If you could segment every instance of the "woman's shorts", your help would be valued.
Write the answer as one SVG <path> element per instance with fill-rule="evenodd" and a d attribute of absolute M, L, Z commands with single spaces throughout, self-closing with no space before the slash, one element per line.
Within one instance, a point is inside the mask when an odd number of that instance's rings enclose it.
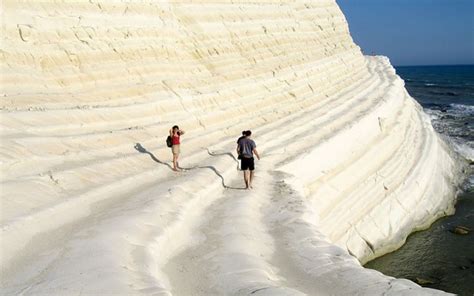
<path fill-rule="evenodd" d="M 180 153 L 180 146 L 179 144 L 177 145 L 173 145 L 172 148 L 172 154 L 175 155 Z"/>
<path fill-rule="evenodd" d="M 254 162 L 254 158 L 248 158 L 242 157 L 241 162 L 241 170 L 249 170 L 253 171 L 255 169 Z"/>

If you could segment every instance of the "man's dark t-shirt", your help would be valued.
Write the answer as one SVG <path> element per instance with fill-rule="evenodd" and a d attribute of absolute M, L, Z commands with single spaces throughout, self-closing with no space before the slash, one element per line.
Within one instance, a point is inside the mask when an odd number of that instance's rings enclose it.
<path fill-rule="evenodd" d="M 250 158 L 253 157 L 253 151 L 256 147 L 256 146 L 255 142 L 251 139 L 247 138 L 244 138 L 239 141 L 239 150 L 241 155 L 246 158 Z"/>

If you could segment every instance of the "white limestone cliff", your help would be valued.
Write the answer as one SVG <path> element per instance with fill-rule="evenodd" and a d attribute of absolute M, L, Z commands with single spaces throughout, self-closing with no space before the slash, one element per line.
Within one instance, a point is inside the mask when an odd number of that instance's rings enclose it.
<path fill-rule="evenodd" d="M 364 262 L 400 247 L 410 232 L 427 226 L 439 217 L 453 212 L 458 167 L 453 155 L 433 129 L 429 119 L 406 90 L 387 58 L 363 56 L 352 40 L 344 17 L 334 0 L 302 1 L 134 1 L 6 1 L 1 1 L 2 39 L 0 46 L 1 74 L 1 290 L 8 295 L 26 294 L 205 295 L 430 295 L 444 292 L 423 288 L 405 279 L 395 279 L 361 266 Z M 257 162 L 255 189 L 244 191 L 235 155 L 235 141 L 242 130 L 251 129 L 263 160 Z M 171 154 L 164 141 L 170 127 L 178 123 L 185 131 L 180 164 L 188 169 L 178 175 L 170 170 Z"/>

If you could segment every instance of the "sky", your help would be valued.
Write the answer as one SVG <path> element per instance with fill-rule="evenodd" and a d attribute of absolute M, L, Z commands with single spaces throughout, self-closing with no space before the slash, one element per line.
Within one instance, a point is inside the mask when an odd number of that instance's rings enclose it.
<path fill-rule="evenodd" d="M 365 54 L 375 54 L 388 56 L 394 66 L 411 65 L 439 65 L 474 64 L 474 0 L 336 0 L 347 19 L 351 34 L 354 40 L 362 49 Z"/>

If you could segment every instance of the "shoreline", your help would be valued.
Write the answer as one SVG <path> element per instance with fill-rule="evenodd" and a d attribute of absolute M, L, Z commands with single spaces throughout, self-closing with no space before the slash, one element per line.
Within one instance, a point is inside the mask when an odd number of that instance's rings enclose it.
<path fill-rule="evenodd" d="M 459 66 L 442 66 L 430 68 L 424 66 L 405 69 L 398 74 L 403 78 L 408 78 L 407 89 L 413 97 L 422 104 L 426 113 L 431 117 L 434 127 L 440 134 L 446 144 L 462 159 L 464 172 L 462 185 L 459 189 L 457 194 L 454 215 L 443 217 L 433 223 L 429 228 L 410 234 L 406 244 L 399 249 L 367 263 L 366 267 L 373 268 L 392 276 L 407 278 L 416 282 L 417 277 L 426 283 L 422 286 L 444 290 L 461 295 L 470 295 L 474 289 L 468 279 L 474 253 L 470 252 L 471 239 L 451 233 L 454 227 L 461 225 L 473 229 L 470 219 L 474 210 L 473 204 L 474 174 L 472 165 L 473 149 L 469 125 L 473 123 L 472 102 L 467 94 L 472 81 L 467 76 L 459 73 Z M 456 96 L 449 98 L 431 93 L 432 87 L 441 87 L 447 90 L 456 89 Z M 474 66 L 469 66 L 470 72 L 474 71 Z M 463 84 L 467 89 L 462 89 Z"/>
<path fill-rule="evenodd" d="M 473 291 L 474 287 L 468 277 L 471 276 L 470 271 L 473 267 L 472 254 L 468 251 L 472 242 L 463 242 L 469 238 L 457 237 L 456 234 L 450 233 L 450 230 L 457 225 L 472 227 L 469 223 L 469 208 L 472 212 L 473 206 L 467 207 L 466 204 L 473 200 L 474 195 L 472 191 L 463 193 L 460 197 L 462 205 L 456 204 L 456 212 L 451 216 L 445 216 L 436 221 L 427 229 L 411 233 L 407 239 L 407 243 L 400 248 L 391 253 L 386 254 L 365 264 L 364 267 L 380 271 L 387 275 L 402 278 L 406 278 L 415 282 L 419 282 L 422 286 L 434 289 L 445 291 L 459 295 L 468 295 Z M 395 262 L 402 266 L 404 267 L 396 267 Z M 426 254 L 426 248 L 429 248 L 429 254 Z M 426 241 L 430 242 L 427 247 Z"/>

